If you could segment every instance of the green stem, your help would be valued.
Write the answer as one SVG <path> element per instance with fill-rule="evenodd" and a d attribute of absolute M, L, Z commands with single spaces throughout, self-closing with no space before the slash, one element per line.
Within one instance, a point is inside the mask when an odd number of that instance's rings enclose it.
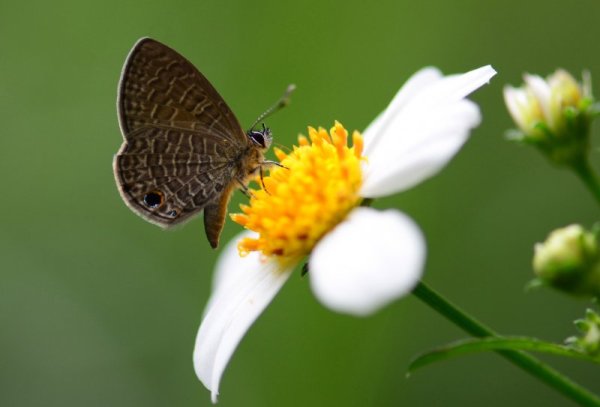
<path fill-rule="evenodd" d="M 600 406 L 600 398 L 534 357 L 526 353 L 518 351 L 496 351 L 502 356 L 572 400 L 583 406 Z M 432 308 L 451 321 L 468 333 L 475 337 L 497 336 L 495 332 L 467 314 L 459 308 L 448 301 L 421 281 L 413 291 L 413 294 Z"/>
<path fill-rule="evenodd" d="M 596 200 L 599 205 L 600 203 L 600 184 L 591 167 L 587 159 L 579 159 L 581 160 L 576 160 L 572 166 L 572 168 L 588 189 L 592 194 Z"/>

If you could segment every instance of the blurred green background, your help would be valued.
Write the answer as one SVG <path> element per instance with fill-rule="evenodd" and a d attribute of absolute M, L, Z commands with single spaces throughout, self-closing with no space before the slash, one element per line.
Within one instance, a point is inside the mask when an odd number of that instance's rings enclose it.
<path fill-rule="evenodd" d="M 135 216 L 120 200 L 113 178 L 110 161 L 122 142 L 115 111 L 116 86 L 124 59 L 137 38 L 149 35 L 180 51 L 208 77 L 247 127 L 293 81 L 298 87 L 291 106 L 268 120 L 278 144 L 289 146 L 308 124 L 330 126 L 336 118 L 351 129 L 364 129 L 412 73 L 426 65 L 436 65 L 446 73 L 462 72 L 491 63 L 500 74 L 472 97 L 481 105 L 484 120 L 464 149 L 441 174 L 406 193 L 376 202 L 377 207 L 399 207 L 419 223 L 427 236 L 429 252 L 425 281 L 502 333 L 530 335 L 558 342 L 575 332 L 571 321 L 581 316 L 588 304 L 545 289 L 526 294 L 533 245 L 554 228 L 578 221 L 588 226 L 597 220 L 598 208 L 574 175 L 554 168 L 534 150 L 506 142 L 502 133 L 512 125 L 502 101 L 502 85 L 520 83 L 524 70 L 545 75 L 561 65 L 577 75 L 585 68 L 600 79 L 600 3 L 591 0 L 572 2 L 391 1 L 373 2 L 345 1 L 256 2 L 234 1 L 3 1 L 0 7 L 0 109 L 2 120 L 0 171 L 5 189 L 0 227 L 0 406 L 208 406 L 209 394 L 194 376 L 191 356 L 196 332 L 209 291 L 212 269 L 219 252 L 209 249 L 200 219 L 167 233 Z M 495 355 L 482 353 L 434 365 L 405 379 L 406 366 L 413 355 L 465 335 L 414 297 L 404 298 L 369 318 L 339 316 L 320 305 L 311 294 L 307 278 L 293 277 L 244 339 L 224 375 L 219 406 L 442 406 L 457 405 L 568 406 L 572 403 Z M 542 358 L 599 393 L 598 367 L 561 359 Z M 225 243 L 240 227 L 228 221 L 221 241 Z M 246 199 L 238 192 L 230 209 Z"/>

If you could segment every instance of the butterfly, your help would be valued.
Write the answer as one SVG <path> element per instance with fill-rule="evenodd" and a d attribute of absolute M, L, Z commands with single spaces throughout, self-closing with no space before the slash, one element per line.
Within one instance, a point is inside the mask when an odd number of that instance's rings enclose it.
<path fill-rule="evenodd" d="M 129 208 L 144 219 L 161 227 L 168 228 L 188 220 L 203 210 L 206 235 L 211 246 L 216 249 L 224 224 L 229 200 L 234 190 L 238 188 L 248 194 L 247 185 L 259 172 L 262 178 L 263 166 L 274 163 L 263 158 L 272 141 L 271 131 L 263 125 L 261 130 L 253 130 L 257 123 L 277 108 L 287 104 L 287 97 L 293 89 L 291 85 L 279 102 L 261 116 L 246 133 L 229 107 L 211 84 L 188 60 L 166 45 L 149 38 L 142 38 L 136 42 L 125 61 L 118 87 L 117 108 L 120 127 L 124 140 L 112 164 L 119 193 Z"/>

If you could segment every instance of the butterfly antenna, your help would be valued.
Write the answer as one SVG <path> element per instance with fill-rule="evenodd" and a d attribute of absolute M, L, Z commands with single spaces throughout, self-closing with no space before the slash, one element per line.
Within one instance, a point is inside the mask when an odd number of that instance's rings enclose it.
<path fill-rule="evenodd" d="M 290 84 L 284 93 L 277 102 L 270 107 L 264 112 L 259 116 L 253 124 L 250 131 L 254 130 L 255 126 L 260 122 L 277 111 L 286 106 L 290 103 L 290 95 L 296 88 L 295 84 Z"/>

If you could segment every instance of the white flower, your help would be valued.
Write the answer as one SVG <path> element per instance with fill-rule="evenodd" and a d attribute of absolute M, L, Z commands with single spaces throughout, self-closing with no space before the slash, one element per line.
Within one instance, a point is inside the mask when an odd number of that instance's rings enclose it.
<path fill-rule="evenodd" d="M 584 86 L 580 85 L 567 71 L 560 69 L 545 79 L 537 75 L 524 74 L 525 87 L 517 88 L 508 85 L 504 87 L 504 96 L 507 107 L 514 120 L 524 134 L 535 139 L 545 137 L 545 132 L 551 132 L 560 137 L 565 130 L 566 124 L 565 109 L 581 109 L 580 104 L 585 97 L 591 97 L 591 91 L 589 87 L 589 82 Z M 545 126 L 545 131 L 540 129 L 539 125 Z"/>
<path fill-rule="evenodd" d="M 463 145 L 472 129 L 480 123 L 479 108 L 465 97 L 488 82 L 496 73 L 489 65 L 463 74 L 444 77 L 436 68 L 426 68 L 415 74 L 401 89 L 388 107 L 364 132 L 364 160 L 361 156 L 363 138 L 357 133 L 353 134 L 354 148 L 346 145 L 347 132 L 338 122 L 331 131 L 309 129 L 312 145 L 304 138 L 290 155 L 276 151 L 286 168 L 273 170 L 265 182 L 269 192 L 256 191 L 249 207 L 242 207 L 244 215 L 233 215 L 235 221 L 260 234 L 245 231 L 240 244 L 231 243 L 226 247 L 217 265 L 213 291 L 197 336 L 194 354 L 194 365 L 198 377 L 212 393 L 212 401 L 216 402 L 221 376 L 232 354 L 245 333 L 283 285 L 299 262 L 308 255 L 310 284 L 316 297 L 325 305 L 334 310 L 355 315 L 368 315 L 411 291 L 421 278 L 425 257 L 425 241 L 419 228 L 409 217 L 396 210 L 381 211 L 357 206 L 362 199 L 385 196 L 410 188 L 437 173 Z M 238 250 L 248 255 L 240 258 Z"/>
<path fill-rule="evenodd" d="M 565 70 L 560 69 L 545 79 L 537 75 L 524 74 L 524 86 L 517 88 L 510 86 L 504 86 L 504 98 L 509 112 L 520 130 L 509 132 L 509 138 L 535 146 L 555 164 L 574 167 L 580 167 L 587 160 L 587 156 L 590 146 L 590 128 L 592 120 L 598 113 L 598 107 L 595 103 L 591 90 L 591 76 L 584 72 L 583 83 L 579 83 Z"/>

